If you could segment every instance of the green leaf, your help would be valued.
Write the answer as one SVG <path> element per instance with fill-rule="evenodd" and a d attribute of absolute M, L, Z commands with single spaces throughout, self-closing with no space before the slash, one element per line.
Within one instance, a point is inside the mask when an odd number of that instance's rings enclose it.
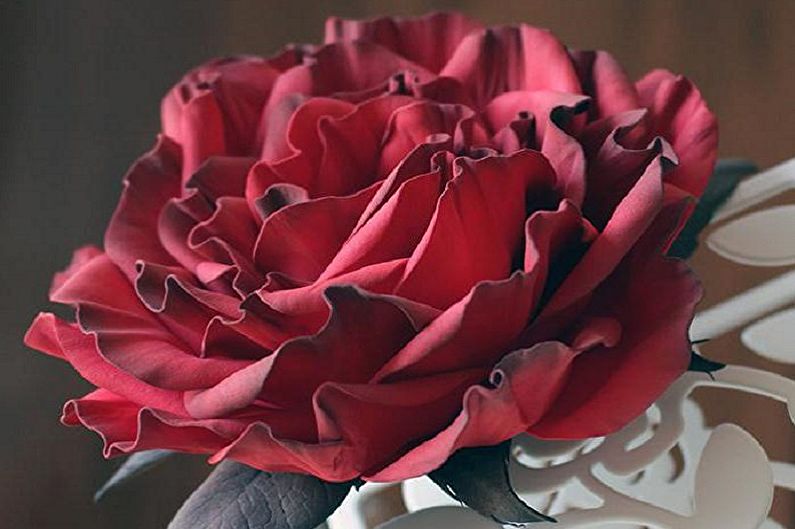
<path fill-rule="evenodd" d="M 688 371 L 695 372 L 699 372 L 711 374 L 720 370 L 726 367 L 726 364 L 725 364 L 708 359 L 700 355 L 694 351 L 691 351 L 691 357 L 688 369 Z"/>
<path fill-rule="evenodd" d="M 149 450 L 136 453 L 127 458 L 111 477 L 108 481 L 103 484 L 96 492 L 94 496 L 94 501 L 97 502 L 101 501 L 107 493 L 150 469 L 155 467 L 176 452 L 168 450 Z"/>
<path fill-rule="evenodd" d="M 324 521 L 341 503 L 351 487 L 351 483 L 329 483 L 308 475 L 264 472 L 233 461 L 228 460 L 221 462 L 204 483 L 195 490 L 179 510 L 167 529 L 217 529 L 240 528 L 265 529 L 313 529 Z"/>
<path fill-rule="evenodd" d="M 429 474 L 430 478 L 450 496 L 485 516 L 502 524 L 521 525 L 536 522 L 555 522 L 554 519 L 541 513 L 524 503 L 517 495 L 511 486 L 508 471 L 508 460 L 510 453 L 510 440 L 495 446 L 462 449 L 453 454 L 444 465 Z"/>
<path fill-rule="evenodd" d="M 698 245 L 698 237 L 701 231 L 707 226 L 717 210 L 731 195 L 743 177 L 755 173 L 758 168 L 748 160 L 732 159 L 726 159 L 718 161 L 714 172 L 703 194 L 686 224 L 668 252 L 669 256 L 687 259 L 694 253 Z"/>

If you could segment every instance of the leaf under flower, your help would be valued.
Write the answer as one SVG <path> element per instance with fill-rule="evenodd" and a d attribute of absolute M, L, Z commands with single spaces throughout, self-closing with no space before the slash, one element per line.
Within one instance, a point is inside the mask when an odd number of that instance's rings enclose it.
<path fill-rule="evenodd" d="M 524 503 L 518 496 L 511 486 L 508 471 L 508 464 L 511 442 L 507 441 L 493 446 L 460 449 L 441 467 L 429 474 L 430 478 L 450 496 L 483 515 L 503 524 L 520 525 L 537 522 L 556 522 L 553 518 L 543 514 Z"/>

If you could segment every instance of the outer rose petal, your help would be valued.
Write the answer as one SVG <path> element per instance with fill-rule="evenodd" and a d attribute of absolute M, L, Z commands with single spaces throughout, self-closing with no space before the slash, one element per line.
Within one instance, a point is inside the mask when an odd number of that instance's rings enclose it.
<path fill-rule="evenodd" d="M 623 427 L 646 409 L 687 369 L 691 348 L 687 333 L 696 305 L 701 296 L 700 285 L 688 267 L 682 262 L 666 258 L 659 252 L 652 257 L 642 250 L 629 257 L 595 296 L 594 309 L 598 313 L 612 314 L 620 321 L 623 330 L 620 341 L 612 347 L 598 347 L 581 355 L 574 361 L 570 380 L 546 416 L 528 431 L 540 437 L 574 439 L 606 435 Z M 652 241 L 644 242 L 638 246 L 645 250 Z"/>
<path fill-rule="evenodd" d="M 182 425 L 170 424 L 163 414 L 158 414 L 149 409 L 144 408 L 106 390 L 99 389 L 81 398 L 68 401 L 64 407 L 62 422 L 70 426 L 81 424 L 99 434 L 104 443 L 103 454 L 107 457 L 156 448 L 170 449 L 193 453 L 211 453 L 224 446 L 227 440 L 210 429 L 197 425 Z"/>
<path fill-rule="evenodd" d="M 260 270 L 266 273 L 276 271 L 300 281 L 314 281 L 334 258 L 350 235 L 358 220 L 377 190 L 377 184 L 352 195 L 343 197 L 325 197 L 288 206 L 269 216 L 263 224 L 256 243 L 254 258 Z"/>
<path fill-rule="evenodd" d="M 164 133 L 179 143 L 184 150 L 185 158 L 182 169 L 183 181 L 187 181 L 193 173 L 209 156 L 218 155 L 247 156 L 255 152 L 255 133 L 262 109 L 269 95 L 271 87 L 280 74 L 280 68 L 269 62 L 255 57 L 240 57 L 213 61 L 190 72 L 163 100 L 161 112 Z"/>
<path fill-rule="evenodd" d="M 370 20 L 350 20 L 331 17 L 326 22 L 325 42 L 364 40 L 376 43 L 434 72 L 440 71 L 452 55 L 462 39 L 470 32 L 482 28 L 481 24 L 458 13 L 434 13 L 426 16 L 414 18 L 398 18 L 386 17 Z"/>
<path fill-rule="evenodd" d="M 392 384 L 376 385 L 325 385 L 316 393 L 315 412 L 327 435 L 342 436 L 317 444 L 311 444 L 278 438 L 269 427 L 261 423 L 253 423 L 238 439 L 211 457 L 211 463 L 230 458 L 260 469 L 275 472 L 298 472 L 309 473 L 328 481 L 346 481 L 375 470 L 410 447 L 405 443 L 418 442 L 427 434 L 437 430 L 454 417 L 462 395 L 467 388 L 487 374 L 479 369 Z M 389 416 L 397 420 L 383 421 L 384 416 Z M 405 427 L 412 428 L 407 437 Z"/>
<path fill-rule="evenodd" d="M 576 67 L 585 93 L 594 99 L 594 104 L 591 110 L 591 114 L 594 119 L 618 114 L 640 108 L 639 98 L 634 85 L 629 79 L 625 71 L 612 55 L 604 51 L 576 51 L 571 54 Z"/>
<path fill-rule="evenodd" d="M 182 161 L 180 147 L 167 137 L 161 136 L 153 150 L 142 157 L 135 163 L 125 177 L 125 188 L 116 210 L 105 233 L 104 246 L 109 258 L 132 280 L 136 275 L 135 262 L 141 260 L 169 265 L 176 263 L 160 242 L 158 235 L 158 217 L 161 210 L 171 198 L 180 195 L 180 169 Z"/>
<path fill-rule="evenodd" d="M 410 71 L 424 81 L 432 79 L 433 75 L 422 67 L 374 43 L 363 41 L 339 42 L 323 46 L 304 64 L 295 67 L 282 74 L 274 85 L 270 99 L 263 114 L 262 123 L 267 124 L 272 114 L 285 97 L 294 97 L 296 93 L 308 96 L 325 96 L 347 92 L 359 92 L 381 86 L 393 75 L 402 71 Z M 260 130 L 264 131 L 265 127 L 261 125 Z"/>
<path fill-rule="evenodd" d="M 459 448 L 497 444 L 524 431 L 538 420 L 550 407 L 565 382 L 576 351 L 556 342 L 544 342 L 530 349 L 516 351 L 508 355 L 497 364 L 491 376 L 493 388 L 477 385 L 470 387 L 463 396 L 463 409 L 450 425 L 433 437 L 414 448 L 391 464 L 377 472 L 366 477 L 367 481 L 386 482 L 403 480 L 423 475 L 439 467 Z"/>
<path fill-rule="evenodd" d="M 75 325 L 67 323 L 51 315 L 40 315 L 33 323 L 28 336 L 36 337 L 36 341 L 29 341 L 27 345 L 32 346 L 42 342 L 49 344 L 54 348 L 87 380 L 98 387 L 105 388 L 136 403 L 179 414 L 185 414 L 180 392 L 155 387 L 140 380 L 109 362 L 100 352 L 97 346 L 95 337 L 81 332 Z"/>
<path fill-rule="evenodd" d="M 707 106 L 698 89 L 687 79 L 664 70 L 656 70 L 649 73 L 636 84 L 642 104 L 650 110 L 651 133 L 662 136 L 671 143 L 679 161 L 678 167 L 666 176 L 666 181 L 675 185 L 695 196 L 701 195 L 713 170 L 717 156 L 717 147 L 718 135 L 716 118 Z"/>
<path fill-rule="evenodd" d="M 53 341 L 60 343 L 66 357 L 74 364 L 73 355 L 80 358 L 99 357 L 92 365 L 102 371 L 103 377 L 113 372 L 124 372 L 124 376 L 117 376 L 120 382 L 127 377 L 137 379 L 141 384 L 174 391 L 207 387 L 246 365 L 245 361 L 221 358 L 213 359 L 202 359 L 193 355 L 179 338 L 170 332 L 143 305 L 126 279 L 105 255 L 100 255 L 88 262 L 51 294 L 52 301 L 76 305 L 82 332 L 65 324 L 55 323 Z M 65 341 L 75 344 L 72 351 L 64 345 Z M 97 385 L 112 390 L 112 386 Z M 122 395 L 128 395 L 120 390 L 115 392 Z"/>
<path fill-rule="evenodd" d="M 465 38 L 439 75 L 457 79 L 470 90 L 472 99 L 479 105 L 483 105 L 501 93 L 514 90 L 548 90 L 578 94 L 582 92 L 576 71 L 565 47 L 548 31 L 523 25 L 519 27 L 503 27 L 476 32 Z"/>
<path fill-rule="evenodd" d="M 186 408 L 195 418 L 221 417 L 236 409 L 250 405 L 257 399 L 268 407 L 294 408 L 294 420 L 299 421 L 310 403 L 312 394 L 323 382 L 365 383 L 380 366 L 417 332 L 413 322 L 401 308 L 387 299 L 370 295 L 351 287 L 333 287 L 326 290 L 326 297 L 330 306 L 330 317 L 323 329 L 313 336 L 301 337 L 287 342 L 272 355 L 232 375 L 212 388 L 186 396 Z M 307 370 L 312 365 L 315 369 Z"/>
<path fill-rule="evenodd" d="M 478 369 L 473 369 L 385 384 L 344 384 L 328 383 L 319 388 L 314 397 L 316 414 L 318 418 L 320 441 L 326 442 L 342 439 L 357 447 L 357 465 L 361 473 L 365 475 L 393 460 L 403 450 L 437 432 L 452 420 L 460 406 L 460 399 L 468 387 L 482 380 L 489 371 Z M 391 417 L 387 422 L 383 417 Z"/>

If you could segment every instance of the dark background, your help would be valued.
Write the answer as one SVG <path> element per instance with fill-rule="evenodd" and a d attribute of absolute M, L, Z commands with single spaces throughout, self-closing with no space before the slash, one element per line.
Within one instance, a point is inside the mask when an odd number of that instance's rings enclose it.
<path fill-rule="evenodd" d="M 554 30 L 570 47 L 611 49 L 635 78 L 654 66 L 663 66 L 694 78 L 721 121 L 721 154 L 753 158 L 764 167 L 795 155 L 795 0 L 702 1 L 576 1 L 483 0 L 458 2 L 405 0 L 399 4 L 380 1 L 215 1 L 44 0 L 12 2 L 0 0 L 0 75 L 0 259 L 0 527 L 32 529 L 71 528 L 161 528 L 204 471 L 189 460 L 156 471 L 95 507 L 90 495 L 116 466 L 101 459 L 99 438 L 88 432 L 58 425 L 61 403 L 90 389 L 67 365 L 25 349 L 20 340 L 32 316 L 46 305 L 46 292 L 51 274 L 66 264 L 74 247 L 89 242 L 98 243 L 118 197 L 122 175 L 133 160 L 150 147 L 158 129 L 159 99 L 184 70 L 211 57 L 235 53 L 269 54 L 285 42 L 319 41 L 326 15 L 366 17 L 382 13 L 419 14 L 434 9 L 459 9 L 490 23 L 525 21 Z M 783 413 L 748 428 L 772 443 L 776 457 L 791 457 L 795 444 L 786 431 Z M 723 273 L 720 284 L 703 272 L 711 258 L 696 259 L 712 298 L 719 299 L 726 284 L 745 277 L 741 271 Z M 777 515 L 787 527 L 795 527 L 782 499 L 778 498 Z"/>

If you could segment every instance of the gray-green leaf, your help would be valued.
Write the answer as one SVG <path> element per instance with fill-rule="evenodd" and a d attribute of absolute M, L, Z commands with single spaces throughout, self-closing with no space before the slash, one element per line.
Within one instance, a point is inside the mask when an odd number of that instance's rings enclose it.
<path fill-rule="evenodd" d="M 757 171 L 756 166 L 750 161 L 739 159 L 725 159 L 719 160 L 706 188 L 688 221 L 668 251 L 668 255 L 684 259 L 689 258 L 695 251 L 698 245 L 698 235 L 709 223 L 716 211 L 731 195 L 743 177 L 752 174 Z"/>
<path fill-rule="evenodd" d="M 483 515 L 503 524 L 520 525 L 536 522 L 554 522 L 555 520 L 537 511 L 523 502 L 517 495 L 511 486 L 508 471 L 508 459 L 510 452 L 510 440 L 495 446 L 460 449 L 440 468 L 430 473 L 429 477 L 439 486 L 452 497 Z"/>
<path fill-rule="evenodd" d="M 94 496 L 94 501 L 98 502 L 110 491 L 163 462 L 167 458 L 176 452 L 168 450 L 159 450 L 150 450 L 136 453 L 129 456 L 110 478 L 96 492 Z"/>
<path fill-rule="evenodd" d="M 202 485 L 195 490 L 179 510 L 167 529 L 313 529 L 324 521 L 341 503 L 351 487 L 351 483 L 329 483 L 308 475 L 263 472 L 233 461 L 223 461 Z"/>

